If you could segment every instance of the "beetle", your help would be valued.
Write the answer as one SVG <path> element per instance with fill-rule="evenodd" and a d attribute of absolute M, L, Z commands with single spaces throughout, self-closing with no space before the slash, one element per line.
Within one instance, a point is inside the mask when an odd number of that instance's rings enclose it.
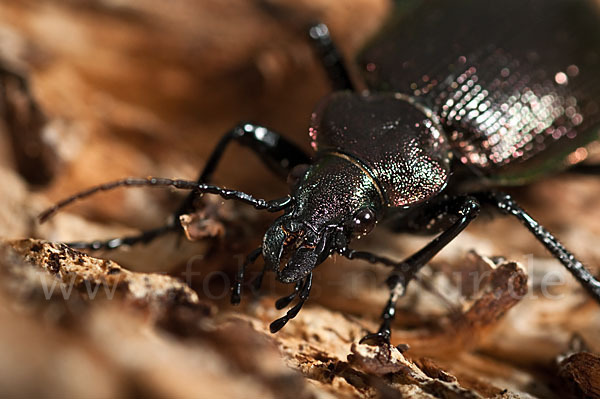
<path fill-rule="evenodd" d="M 600 303 L 600 283 L 576 258 L 509 195 L 495 190 L 505 186 L 523 185 L 549 173 L 568 168 L 584 159 L 579 150 L 598 138 L 600 127 L 600 18 L 592 0 L 509 0 L 501 2 L 474 0 L 428 0 L 402 8 L 356 58 L 368 90 L 358 93 L 325 24 L 313 24 L 308 32 L 335 90 L 318 105 L 312 116 L 309 133 L 314 154 L 310 156 L 276 132 L 256 124 L 242 123 L 225 134 L 214 149 L 197 181 L 155 178 L 141 179 L 129 178 L 97 186 L 61 201 L 41 215 L 42 222 L 64 205 L 97 192 L 123 186 L 168 186 L 192 191 L 175 215 L 192 211 L 194 199 L 206 192 L 272 212 L 284 211 L 266 231 L 261 245 L 247 256 L 232 288 L 232 303 L 239 303 L 246 268 L 262 255 L 266 269 L 274 272 L 281 283 L 294 284 L 294 293 L 275 302 L 278 310 L 298 301 L 284 316 L 271 323 L 270 330 L 276 332 L 297 315 L 310 294 L 313 270 L 332 254 L 386 265 L 393 269 L 387 281 L 390 291 L 379 330 L 362 340 L 369 343 L 389 342 L 396 305 L 414 274 L 453 239 L 477 216 L 482 204 L 517 218 L 573 275 Z M 226 147 L 235 141 L 254 151 L 276 174 L 291 181 L 291 194 L 276 200 L 257 199 L 249 194 L 208 184 Z M 439 234 L 419 251 L 401 262 L 351 248 L 350 242 L 357 237 L 368 234 L 381 221 L 395 229 L 419 230 Z M 137 236 L 89 243 L 72 243 L 74 247 L 100 249 L 147 241 L 178 227 L 173 223 Z"/>

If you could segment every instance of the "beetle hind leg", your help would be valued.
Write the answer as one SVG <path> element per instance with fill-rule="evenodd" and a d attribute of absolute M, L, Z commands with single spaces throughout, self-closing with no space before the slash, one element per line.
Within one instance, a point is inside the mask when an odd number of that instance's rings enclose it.
<path fill-rule="evenodd" d="M 499 192 L 482 192 L 474 195 L 481 201 L 492 205 L 501 212 L 516 217 L 535 237 L 578 281 L 599 304 L 600 302 L 600 283 L 583 265 L 577 258 L 572 254 L 547 230 L 542 226 L 523 209 L 518 205 L 510 195 Z"/>
<path fill-rule="evenodd" d="M 298 32 L 306 32 L 313 48 L 329 80 L 333 90 L 345 90 L 356 91 L 346 64 L 342 55 L 338 47 L 330 36 L 330 31 L 326 24 L 320 22 L 316 22 L 314 17 L 306 18 L 296 13 L 293 9 L 289 8 L 270 0 L 259 0 L 258 4 L 265 13 L 280 24 L 284 23 L 287 29 L 291 28 Z"/>

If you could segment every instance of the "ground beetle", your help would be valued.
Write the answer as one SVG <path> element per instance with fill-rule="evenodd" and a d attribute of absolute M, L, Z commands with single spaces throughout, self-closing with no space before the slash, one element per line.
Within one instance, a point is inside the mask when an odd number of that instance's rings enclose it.
<path fill-rule="evenodd" d="M 297 298 L 297 304 L 270 325 L 274 333 L 298 313 L 310 293 L 313 269 L 333 253 L 392 267 L 388 283 L 391 293 L 379 332 L 366 336 L 368 342 L 388 342 L 395 306 L 413 275 L 476 217 L 482 204 L 491 205 L 506 214 L 515 216 L 572 274 L 600 302 L 600 284 L 571 253 L 506 194 L 493 190 L 503 186 L 524 184 L 545 174 L 570 167 L 586 158 L 586 145 L 598 138 L 600 119 L 600 17 L 592 0 L 426 0 L 398 8 L 397 14 L 357 57 L 368 91 L 358 93 L 325 25 L 313 24 L 308 33 L 336 90 L 317 106 L 309 132 L 315 154 L 311 157 L 274 131 L 246 122 L 226 133 L 214 150 L 197 182 L 156 178 L 123 180 L 98 186 L 62 201 L 41 215 L 42 220 L 76 199 L 120 186 L 171 186 L 192 191 L 175 216 L 192 211 L 194 198 L 203 193 L 215 194 L 273 212 L 284 211 L 265 234 L 262 245 L 250 254 L 238 274 L 231 301 L 239 303 L 245 268 L 262 255 L 267 269 L 275 272 L 280 283 L 295 283 L 294 293 L 277 301 L 276 308 L 283 308 Z M 255 151 L 273 171 L 292 182 L 291 195 L 267 202 L 247 194 L 207 184 L 228 144 L 235 141 Z M 395 229 L 423 230 L 440 234 L 415 254 L 400 262 L 349 248 L 351 239 L 369 233 L 377 223 L 384 220 Z M 133 237 L 73 245 L 96 250 L 147 241 L 176 227 L 174 223 Z"/>

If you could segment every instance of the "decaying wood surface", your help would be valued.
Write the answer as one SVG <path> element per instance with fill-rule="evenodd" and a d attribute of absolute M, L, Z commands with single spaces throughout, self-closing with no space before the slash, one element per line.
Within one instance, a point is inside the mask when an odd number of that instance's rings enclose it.
<path fill-rule="evenodd" d="M 152 0 L 8 0 L 0 4 L 0 394 L 15 397 L 140 397 L 457 398 L 600 397 L 600 308 L 515 220 L 481 217 L 424 269 L 399 306 L 391 348 L 357 344 L 360 338 L 377 327 L 380 310 L 386 301 L 385 268 L 334 258 L 317 268 L 314 290 L 304 310 L 278 334 L 269 334 L 268 324 L 283 313 L 274 309 L 275 300 L 290 290 L 268 277 L 260 294 L 246 286 L 241 307 L 228 305 L 228 286 L 242 258 L 259 243 L 273 216 L 207 196 L 198 212 L 185 218 L 188 238 L 171 235 L 145 246 L 84 254 L 56 242 L 122 236 L 162 224 L 183 196 L 168 190 L 124 190 L 107 193 L 67 209 L 41 226 L 35 216 L 58 199 L 93 184 L 127 176 L 195 177 L 221 134 L 240 120 L 250 120 L 271 126 L 307 149 L 306 129 L 313 106 L 330 90 L 300 27 L 315 18 L 327 22 L 348 59 L 376 29 L 391 6 L 384 0 L 323 1 L 319 0 L 174 0 L 169 2 Z M 515 192 L 516 197 L 598 275 L 600 224 L 600 182 L 596 177 L 561 175 Z M 218 170 L 216 182 L 270 198 L 286 191 L 248 152 L 235 147 Z M 429 238 L 376 232 L 356 245 L 398 259 L 420 248 Z"/>

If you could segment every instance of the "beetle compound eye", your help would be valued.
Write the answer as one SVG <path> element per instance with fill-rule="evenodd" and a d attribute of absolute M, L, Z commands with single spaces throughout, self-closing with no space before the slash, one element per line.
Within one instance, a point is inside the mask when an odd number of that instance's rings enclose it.
<path fill-rule="evenodd" d="M 376 222 L 376 218 L 375 213 L 372 209 L 368 208 L 363 208 L 355 214 L 351 224 L 351 228 L 353 233 L 358 236 L 367 234 L 372 231 L 375 226 Z"/>

